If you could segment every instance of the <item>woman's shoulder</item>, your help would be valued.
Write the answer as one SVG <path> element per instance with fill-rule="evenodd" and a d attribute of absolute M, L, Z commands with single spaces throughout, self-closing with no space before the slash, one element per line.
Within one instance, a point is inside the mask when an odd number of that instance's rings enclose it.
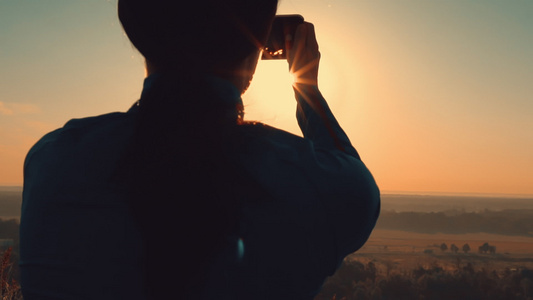
<path fill-rule="evenodd" d="M 71 119 L 62 127 L 54 130 L 44 135 L 31 149 L 35 150 L 39 149 L 51 143 L 60 143 L 64 145 L 70 142 L 80 142 L 89 138 L 105 138 L 110 135 L 115 135 L 117 131 L 126 131 L 133 130 L 133 117 L 130 113 L 115 112 L 101 115 L 82 118 Z"/>
<path fill-rule="evenodd" d="M 33 145 L 26 156 L 24 167 L 27 171 L 34 170 L 40 170 L 54 163 L 54 170 L 60 168 L 57 166 L 63 166 L 70 169 L 78 166 L 95 166 L 95 161 L 102 163 L 111 164 L 111 160 L 116 158 L 127 146 L 134 132 L 134 123 L 130 114 L 119 112 L 90 117 L 70 120 L 64 126 L 46 134 Z"/>

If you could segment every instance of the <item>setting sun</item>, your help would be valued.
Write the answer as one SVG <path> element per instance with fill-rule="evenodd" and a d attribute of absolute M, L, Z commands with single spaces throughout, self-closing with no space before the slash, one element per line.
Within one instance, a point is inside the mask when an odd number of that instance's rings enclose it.
<path fill-rule="evenodd" d="M 245 120 L 263 122 L 267 124 L 290 132 L 301 136 L 301 132 L 295 119 L 296 107 L 292 85 L 296 82 L 305 83 L 297 77 L 302 71 L 289 72 L 288 64 L 286 60 L 259 60 L 256 72 L 254 78 L 250 87 L 243 97 L 245 109 Z M 328 101 L 333 110 L 337 106 L 345 104 L 343 99 L 338 99 L 339 91 L 340 76 L 346 72 L 337 66 L 335 59 L 326 58 L 322 58 L 320 62 L 318 86 Z M 344 90 L 351 90 L 354 84 L 350 87 L 344 88 Z M 333 95 L 330 101 L 328 95 Z M 326 51 L 327 55 L 336 53 L 330 53 Z"/>
<path fill-rule="evenodd" d="M 273 126 L 278 127 L 298 135 L 302 135 L 295 120 L 296 103 L 292 86 L 295 78 L 289 73 L 287 60 L 260 60 L 251 85 L 248 91 L 244 94 L 243 98 L 245 109 L 245 120 L 263 122 Z"/>

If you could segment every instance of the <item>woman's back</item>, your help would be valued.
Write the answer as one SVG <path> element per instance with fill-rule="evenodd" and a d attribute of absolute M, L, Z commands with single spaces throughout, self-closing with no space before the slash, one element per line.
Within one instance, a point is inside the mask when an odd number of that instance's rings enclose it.
<path fill-rule="evenodd" d="M 131 212 L 129 195 L 116 171 L 134 138 L 134 122 L 141 107 L 135 106 L 127 113 L 117 113 L 68 122 L 64 127 L 44 137 L 28 154 L 21 234 L 25 237 L 21 246 L 23 285 L 35 287 L 34 281 L 39 281 L 42 291 L 63 292 L 70 296 L 96 295 L 100 298 L 117 298 L 125 293 L 139 294 L 142 289 L 144 247 L 140 242 L 142 234 L 134 216 L 154 224 L 148 225 L 153 255 L 149 257 L 159 288 L 180 294 L 178 281 L 191 273 L 182 274 L 180 266 L 184 261 L 200 268 L 203 262 L 191 262 L 187 252 L 198 248 L 188 237 L 197 233 L 198 227 L 215 228 L 220 225 L 207 217 L 211 207 L 203 207 L 204 214 L 197 212 L 184 212 L 194 216 L 196 222 L 185 224 L 177 218 L 184 213 L 176 202 L 197 200 L 194 195 L 184 193 L 174 199 L 145 198 L 145 215 L 137 216 Z M 371 199 L 353 199 L 353 195 L 372 182 L 371 177 L 366 178 L 367 182 L 354 179 L 352 184 L 344 186 L 342 191 L 333 186 L 348 175 L 358 161 L 333 149 L 316 149 L 310 141 L 262 124 L 244 124 L 234 128 L 242 143 L 233 157 L 238 158 L 235 167 L 249 177 L 239 183 L 238 221 L 217 247 L 207 273 L 194 294 L 205 291 L 207 298 L 223 299 L 224 292 L 231 299 L 310 299 L 320 287 L 324 278 L 332 273 L 346 253 L 357 249 L 339 249 L 345 242 L 336 239 L 347 234 L 338 231 L 337 218 L 350 218 L 356 222 L 377 218 L 378 193 L 376 189 Z M 368 226 L 343 229 L 360 247 L 370 231 Z M 343 172 L 336 163 L 337 158 L 354 161 Z M 329 208 L 350 201 L 355 205 L 344 205 L 341 212 Z M 57 268 L 57 275 L 43 277 L 51 268 Z M 177 184 L 167 187 L 174 189 L 180 186 L 179 178 L 168 178 Z M 328 190 L 339 195 L 328 199 Z M 197 188 L 210 188 L 199 183 L 189 193 Z M 219 177 L 220 182 L 227 183 L 232 181 Z M 323 177 L 328 171 L 337 176 Z M 160 197 L 160 192 L 154 190 L 152 195 Z M 48 171 L 49 177 L 38 176 Z"/>

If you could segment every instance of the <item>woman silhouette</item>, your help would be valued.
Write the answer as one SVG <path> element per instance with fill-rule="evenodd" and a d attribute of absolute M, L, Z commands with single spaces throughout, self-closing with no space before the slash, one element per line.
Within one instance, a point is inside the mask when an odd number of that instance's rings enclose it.
<path fill-rule="evenodd" d="M 262 124 L 243 121 L 242 95 L 251 81 L 261 50 L 267 39 L 277 6 L 277 0 L 208 0 L 183 2 L 158 0 L 118 0 L 118 16 L 128 37 L 145 58 L 148 73 L 140 99 L 128 111 L 69 121 L 65 126 L 46 135 L 31 149 L 26 158 L 21 228 L 21 284 L 26 299 L 312 299 L 318 292 L 325 278 L 333 273 L 346 255 L 361 247 L 373 229 L 379 213 L 379 191 L 370 173 L 329 109 L 317 86 L 319 53 L 312 23 L 299 24 L 288 53 L 288 68 L 299 77 L 294 85 L 298 119 L 304 138 Z"/>

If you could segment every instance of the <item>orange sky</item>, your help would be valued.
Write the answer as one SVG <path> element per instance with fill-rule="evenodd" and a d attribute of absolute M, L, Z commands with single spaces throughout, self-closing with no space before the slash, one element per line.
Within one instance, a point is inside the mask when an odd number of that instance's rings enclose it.
<path fill-rule="evenodd" d="M 322 55 L 319 84 L 334 113 L 384 191 L 401 191 L 533 195 L 533 88 L 530 82 L 533 77 L 533 33 L 533 2 L 415 1 L 292 0 L 281 2 L 280 13 L 299 13 L 315 25 Z M 131 47 L 115 16 L 116 1 L 92 1 L 0 2 L 0 185 L 22 185 L 22 161 L 30 146 L 45 133 L 64 124 L 68 119 L 125 110 L 138 98 L 144 74 L 142 59 Z M 298 134 L 295 118 L 295 104 L 284 62 L 260 62 L 254 82 L 244 98 L 248 119 L 258 120 Z"/>

